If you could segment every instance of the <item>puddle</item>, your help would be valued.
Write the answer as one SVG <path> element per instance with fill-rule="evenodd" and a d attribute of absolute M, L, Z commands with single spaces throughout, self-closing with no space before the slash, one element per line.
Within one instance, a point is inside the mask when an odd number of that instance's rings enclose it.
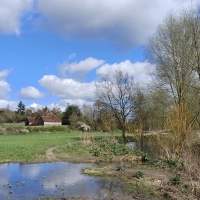
<path fill-rule="evenodd" d="M 36 199 L 48 197 L 54 197 L 59 198 L 66 197 L 86 197 L 89 199 L 95 199 L 93 198 L 103 199 L 110 195 L 115 195 L 119 194 L 119 187 L 117 190 L 118 192 L 114 192 L 115 190 L 109 186 L 114 183 L 108 183 L 101 180 L 101 179 L 92 177 L 81 173 L 82 168 L 96 166 L 95 164 L 76 164 L 65 162 L 58 162 L 56 163 L 50 163 L 28 164 L 6 164 L 0 165 L 0 175 L 1 179 L 0 186 L 0 199 Z"/>
<path fill-rule="evenodd" d="M 151 159 L 155 159 L 155 157 L 152 152 L 148 144 L 148 141 L 144 141 L 143 144 L 142 150 L 143 152 L 148 154 Z M 139 149 L 138 145 L 140 145 L 136 142 L 129 142 L 125 145 L 128 146 L 134 150 L 132 151 L 138 151 Z"/>

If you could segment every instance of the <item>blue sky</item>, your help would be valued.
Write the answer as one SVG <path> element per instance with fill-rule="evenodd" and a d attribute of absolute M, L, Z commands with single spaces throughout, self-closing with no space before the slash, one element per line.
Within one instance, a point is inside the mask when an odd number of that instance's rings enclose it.
<path fill-rule="evenodd" d="M 8 106 L 12 109 L 16 109 L 18 102 L 21 101 L 28 107 L 40 108 L 47 106 L 51 108 L 55 105 L 60 106 L 62 110 L 67 107 L 67 103 L 81 105 L 91 103 L 94 97 L 93 90 L 95 81 L 100 81 L 102 76 L 108 73 L 112 75 L 116 69 L 120 69 L 134 76 L 137 82 L 144 83 L 148 80 L 147 67 L 149 64 L 145 57 L 145 46 L 150 38 L 154 33 L 158 24 L 162 23 L 163 19 L 170 10 L 178 12 L 183 8 L 187 8 L 190 6 L 196 7 L 200 4 L 200 0 L 139 0 L 97 0 L 93 1 L 89 0 L 50 0 L 0 0 L 0 108 L 4 108 Z"/>

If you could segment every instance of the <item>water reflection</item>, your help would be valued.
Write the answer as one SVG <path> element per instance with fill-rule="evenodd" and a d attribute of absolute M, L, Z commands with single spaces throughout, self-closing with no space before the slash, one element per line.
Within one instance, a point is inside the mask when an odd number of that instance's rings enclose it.
<path fill-rule="evenodd" d="M 0 165 L 0 174 L 1 178 L 0 189 L 0 199 L 36 199 L 40 197 L 55 197 L 59 198 L 64 197 L 79 197 L 81 196 L 91 198 L 91 199 L 96 198 L 102 199 L 110 194 L 110 183 L 103 182 L 99 179 L 85 175 L 81 174 L 82 168 L 96 166 L 93 164 L 74 164 L 66 162 L 59 162 L 57 163 L 51 163 L 29 164 L 24 165 L 22 164 L 6 164 Z"/>
<path fill-rule="evenodd" d="M 128 146 L 134 150 L 132 151 L 137 151 L 139 150 L 143 152 L 148 154 L 149 155 L 151 159 L 155 159 L 155 156 L 154 156 L 152 151 L 150 147 L 149 146 L 148 141 L 143 141 L 142 147 L 139 148 L 139 144 L 140 146 L 142 145 L 137 143 L 139 142 L 129 142 L 125 145 Z"/>

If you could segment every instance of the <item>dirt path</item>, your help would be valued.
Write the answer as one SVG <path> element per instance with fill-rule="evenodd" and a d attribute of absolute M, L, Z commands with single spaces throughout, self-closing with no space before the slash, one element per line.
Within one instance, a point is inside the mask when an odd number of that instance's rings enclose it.
<path fill-rule="evenodd" d="M 49 161 L 58 161 L 58 160 L 55 155 L 53 151 L 57 148 L 55 147 L 53 147 L 46 150 L 46 157 L 47 157 Z"/>

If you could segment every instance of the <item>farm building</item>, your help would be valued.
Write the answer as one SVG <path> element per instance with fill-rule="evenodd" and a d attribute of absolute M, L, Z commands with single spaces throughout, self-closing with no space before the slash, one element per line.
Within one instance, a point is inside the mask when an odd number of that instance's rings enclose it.
<path fill-rule="evenodd" d="M 36 117 L 27 117 L 25 121 L 25 125 L 28 126 L 28 125 L 35 126 L 41 126 L 56 125 L 62 125 L 62 123 L 61 119 L 52 113 L 48 114 L 39 115 Z M 34 120 L 32 122 L 28 120 L 33 120 L 29 118 L 34 118 Z"/>
<path fill-rule="evenodd" d="M 26 117 L 25 122 L 25 126 L 31 125 L 35 120 L 35 117 Z"/>

